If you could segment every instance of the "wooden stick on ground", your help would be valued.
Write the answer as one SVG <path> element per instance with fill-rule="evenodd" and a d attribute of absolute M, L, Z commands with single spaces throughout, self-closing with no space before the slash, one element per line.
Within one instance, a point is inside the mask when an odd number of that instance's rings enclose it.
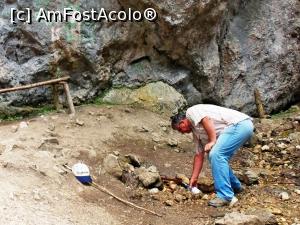
<path fill-rule="evenodd" d="M 130 206 L 138 209 L 149 213 L 157 216 L 162 217 L 162 215 L 158 214 L 155 212 L 139 206 L 133 203 L 123 199 L 115 195 L 108 190 L 102 186 L 99 185 L 95 183 L 91 183 L 92 186 L 98 190 L 99 190 L 107 194 L 108 194 L 118 200 L 125 204 L 129 205 Z"/>
<path fill-rule="evenodd" d="M 92 182 L 89 184 L 98 190 L 99 190 L 113 197 L 123 203 L 132 207 L 149 213 L 155 215 L 159 217 L 161 217 L 163 216 L 155 212 L 139 206 L 133 203 L 123 199 L 115 195 L 104 187 L 93 182 Z M 73 169 L 66 164 L 64 164 L 63 167 L 70 171 Z"/>
<path fill-rule="evenodd" d="M 11 91 L 23 90 L 32 88 L 41 86 L 45 85 L 49 85 L 61 82 L 62 81 L 66 81 L 71 77 L 67 76 L 65 77 L 64 77 L 56 79 L 46 81 L 42 82 L 40 82 L 33 84 L 26 85 L 15 87 L 3 89 L 0 90 L 0 93 L 13 92 Z"/>

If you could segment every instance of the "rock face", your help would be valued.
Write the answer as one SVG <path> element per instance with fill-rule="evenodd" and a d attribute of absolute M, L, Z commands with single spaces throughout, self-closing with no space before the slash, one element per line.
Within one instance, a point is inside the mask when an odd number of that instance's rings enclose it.
<path fill-rule="evenodd" d="M 295 0 L 279 1 L 281 0 L 252 1 L 236 0 L 180 1 L 116 0 L 108 1 L 104 0 L 90 1 L 77 0 L 67 5 L 65 0 L 47 1 L 27 0 L 29 1 L 1 1 L 0 6 L 0 87 L 7 87 L 30 83 L 65 75 L 71 75 L 71 91 L 76 104 L 82 102 L 101 94 L 105 89 L 125 87 L 135 89 L 150 83 L 160 81 L 172 86 L 183 95 L 189 104 L 207 102 L 220 104 L 253 114 L 255 110 L 253 92 L 256 87 L 261 93 L 267 112 L 276 111 L 299 99 L 300 81 L 300 61 L 299 42 L 300 38 L 299 1 Z M 131 8 L 135 10 L 144 10 L 150 7 L 156 10 L 158 17 L 157 21 L 128 22 L 50 23 L 33 21 L 32 24 L 19 23 L 15 25 L 10 24 L 10 8 L 24 9 L 28 7 L 37 12 L 41 7 L 50 10 L 60 10 L 68 6 L 82 11 L 93 9 L 119 10 Z M 38 88 L 30 90 L 1 95 L 0 100 L 15 105 L 44 102 L 51 100 L 51 88 Z"/>
<path fill-rule="evenodd" d="M 224 69 L 223 84 L 234 84 L 234 89 L 220 87 L 221 92 L 220 96 L 228 96 L 225 102 L 234 102 L 238 103 L 240 100 L 244 99 L 241 104 L 250 103 L 253 99 L 251 95 L 253 87 L 257 87 L 261 93 L 268 111 L 274 110 L 286 105 L 288 99 L 292 99 L 299 98 L 299 79 L 299 66 L 296 61 L 299 59 L 299 54 L 294 55 L 293 48 L 299 49 L 299 10 L 293 7 L 299 7 L 299 2 L 293 1 L 276 1 L 249 1 L 245 4 L 246 1 L 242 1 L 236 16 L 234 16 L 229 28 L 221 49 L 222 60 L 221 65 Z M 292 94 L 286 94 L 291 86 Z M 292 82 L 296 84 L 294 90 Z M 238 98 L 238 92 L 242 95 Z"/>

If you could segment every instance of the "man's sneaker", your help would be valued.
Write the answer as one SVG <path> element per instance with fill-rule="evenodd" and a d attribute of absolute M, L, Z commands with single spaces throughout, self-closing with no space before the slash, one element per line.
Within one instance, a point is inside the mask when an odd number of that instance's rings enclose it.
<path fill-rule="evenodd" d="M 214 199 L 209 201 L 208 204 L 209 206 L 218 207 L 226 206 L 233 207 L 238 201 L 239 200 L 235 197 L 233 197 L 231 201 L 228 201 L 217 197 Z"/>
<path fill-rule="evenodd" d="M 233 190 L 235 194 L 237 194 L 241 193 L 245 191 L 245 188 L 242 184 L 240 188 L 234 188 Z"/>
<path fill-rule="evenodd" d="M 238 200 L 234 195 L 230 202 L 229 207 L 233 207 L 238 201 Z"/>
<path fill-rule="evenodd" d="M 230 204 L 230 201 L 228 201 L 217 197 L 213 199 L 208 202 L 208 205 L 211 206 L 216 207 L 220 207 L 225 206 Z"/>

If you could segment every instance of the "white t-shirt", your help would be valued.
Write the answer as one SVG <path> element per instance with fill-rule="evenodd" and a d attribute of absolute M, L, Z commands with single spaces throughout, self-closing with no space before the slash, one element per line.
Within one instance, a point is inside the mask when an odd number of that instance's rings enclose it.
<path fill-rule="evenodd" d="M 194 141 L 196 145 L 196 152 L 201 152 L 205 144 L 208 143 L 208 136 L 204 128 L 200 122 L 205 117 L 209 117 L 212 121 L 214 125 L 216 132 L 216 136 L 218 137 L 224 129 L 230 125 L 235 124 L 246 119 L 250 119 L 252 118 L 243 113 L 230 109 L 214 105 L 206 104 L 198 104 L 188 108 L 186 112 L 186 116 L 192 124 L 192 128 Z"/>

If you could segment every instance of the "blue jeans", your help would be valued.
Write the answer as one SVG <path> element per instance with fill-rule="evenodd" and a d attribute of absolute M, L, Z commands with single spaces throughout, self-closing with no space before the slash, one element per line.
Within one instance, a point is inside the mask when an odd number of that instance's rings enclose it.
<path fill-rule="evenodd" d="M 228 126 L 219 136 L 216 143 L 211 150 L 209 154 L 209 159 L 214 180 L 214 184 L 216 193 L 219 198 L 229 201 L 233 198 L 234 194 L 234 189 L 240 189 L 241 185 L 240 181 L 237 179 L 229 165 L 229 161 L 235 152 L 252 136 L 254 127 L 252 122 L 249 118 L 236 124 Z"/>

